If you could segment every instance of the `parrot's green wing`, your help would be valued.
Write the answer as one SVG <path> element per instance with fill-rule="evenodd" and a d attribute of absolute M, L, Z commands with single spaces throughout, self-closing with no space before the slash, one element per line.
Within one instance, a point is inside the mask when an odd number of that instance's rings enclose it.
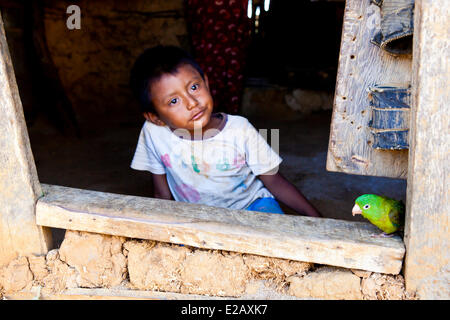
<path fill-rule="evenodd" d="M 403 224 L 404 222 L 404 218 L 405 206 L 402 201 L 397 201 L 392 199 L 390 205 L 389 218 L 391 222 L 396 228 L 400 228 Z"/>

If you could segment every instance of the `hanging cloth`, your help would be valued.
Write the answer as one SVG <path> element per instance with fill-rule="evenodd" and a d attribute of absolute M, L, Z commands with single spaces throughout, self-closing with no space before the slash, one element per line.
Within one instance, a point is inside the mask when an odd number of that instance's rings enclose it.
<path fill-rule="evenodd" d="M 371 42 L 375 44 L 387 52 L 393 55 L 408 54 L 412 54 L 412 40 L 414 19 L 413 15 L 414 7 L 414 0 L 372 0 L 370 1 L 380 7 L 381 11 L 381 31 L 375 35 Z"/>
<path fill-rule="evenodd" d="M 214 101 L 216 111 L 221 111 L 232 114 L 237 114 L 239 110 L 244 87 L 244 70 L 248 47 L 250 42 L 251 21 L 247 16 L 248 0 L 188 0 L 185 2 L 186 18 L 191 40 L 193 55 L 208 77 L 210 88 Z"/>

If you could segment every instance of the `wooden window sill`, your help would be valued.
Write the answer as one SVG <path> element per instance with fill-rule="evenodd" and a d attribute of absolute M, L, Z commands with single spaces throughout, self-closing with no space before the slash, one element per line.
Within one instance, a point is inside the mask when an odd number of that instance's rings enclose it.
<path fill-rule="evenodd" d="M 381 232 L 374 226 L 364 222 L 353 222 L 334 219 L 272 214 L 229 209 L 157 199 L 85 190 L 53 185 L 41 184 L 45 195 L 37 201 L 36 212 L 37 224 L 42 226 L 98 233 L 181 244 L 202 248 L 240 252 L 280 258 L 390 274 L 396 274 L 400 272 L 405 251 L 405 247 L 400 237 L 384 238 L 375 238 L 370 235 Z"/>

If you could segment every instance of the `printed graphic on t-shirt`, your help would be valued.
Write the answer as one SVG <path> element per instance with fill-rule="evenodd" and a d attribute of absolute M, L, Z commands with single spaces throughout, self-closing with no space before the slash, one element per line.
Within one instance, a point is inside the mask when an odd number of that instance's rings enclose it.
<path fill-rule="evenodd" d="M 190 140 L 181 138 L 173 133 L 168 127 L 160 127 L 146 121 L 142 129 L 131 167 L 138 170 L 147 170 L 155 174 L 166 174 L 168 184 L 175 200 L 236 209 L 244 209 L 256 199 L 264 197 L 274 197 L 257 177 L 277 167 L 282 160 L 252 125 L 244 117 L 228 115 L 225 127 L 217 134 L 210 138 L 203 140 Z"/>

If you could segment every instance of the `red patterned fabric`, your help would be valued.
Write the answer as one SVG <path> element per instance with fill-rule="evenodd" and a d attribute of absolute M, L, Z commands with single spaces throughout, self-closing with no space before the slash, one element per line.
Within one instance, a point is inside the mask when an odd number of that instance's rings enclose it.
<path fill-rule="evenodd" d="M 251 22 L 247 15 L 248 0 L 186 0 L 186 7 L 187 22 L 189 26 L 194 56 L 208 77 L 211 91 L 215 105 L 215 111 L 222 111 L 233 114 L 238 113 L 244 84 L 244 70 L 248 47 L 250 40 L 250 30 Z"/>

